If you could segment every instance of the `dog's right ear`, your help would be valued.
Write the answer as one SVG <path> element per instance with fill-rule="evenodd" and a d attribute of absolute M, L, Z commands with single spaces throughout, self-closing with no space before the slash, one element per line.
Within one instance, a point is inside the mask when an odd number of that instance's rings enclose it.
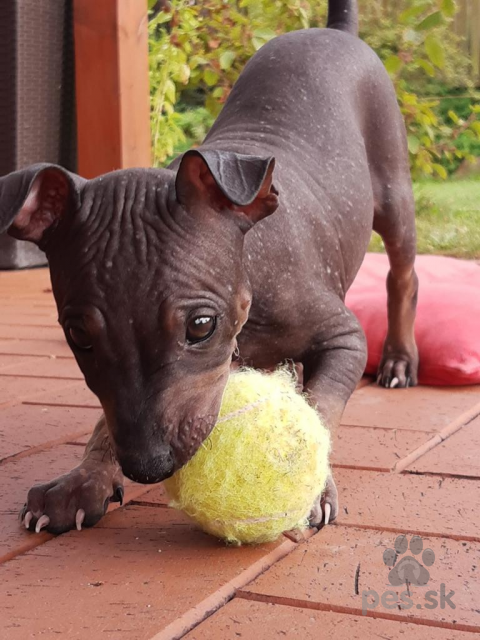
<path fill-rule="evenodd" d="M 77 208 L 80 202 L 80 193 L 82 186 L 86 181 L 58 166 L 49 164 L 37 164 L 22 170 L 17 171 L 0 178 L 0 233 L 7 230 L 9 234 L 19 239 L 30 241 L 41 245 L 46 233 L 54 229 L 69 209 Z"/>

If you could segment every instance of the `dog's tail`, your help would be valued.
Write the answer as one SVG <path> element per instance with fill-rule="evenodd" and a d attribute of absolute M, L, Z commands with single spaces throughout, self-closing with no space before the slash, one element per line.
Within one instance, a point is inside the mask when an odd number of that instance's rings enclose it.
<path fill-rule="evenodd" d="M 328 13 L 327 28 L 335 29 L 347 32 L 353 35 L 358 35 L 358 13 L 357 0 L 329 0 L 328 7 Z"/>

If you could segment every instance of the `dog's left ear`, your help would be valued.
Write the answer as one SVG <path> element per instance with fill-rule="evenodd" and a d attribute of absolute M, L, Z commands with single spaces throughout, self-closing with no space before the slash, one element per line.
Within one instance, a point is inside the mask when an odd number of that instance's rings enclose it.
<path fill-rule="evenodd" d="M 278 205 L 278 193 L 272 183 L 275 161 L 273 157 L 260 157 L 222 151 L 202 151 L 192 150 L 184 154 L 177 173 L 175 188 L 178 202 L 189 209 L 193 209 L 200 204 L 206 204 L 218 211 L 229 209 L 238 213 L 247 219 L 250 226 L 274 212 Z"/>
<path fill-rule="evenodd" d="M 37 164 L 22 170 L 17 171 L 0 178 L 0 233 L 6 230 L 16 238 L 41 244 L 45 234 L 54 228 L 70 207 L 75 208 L 79 203 L 81 187 L 85 181 L 81 178 L 56 165 L 46 164 Z"/>

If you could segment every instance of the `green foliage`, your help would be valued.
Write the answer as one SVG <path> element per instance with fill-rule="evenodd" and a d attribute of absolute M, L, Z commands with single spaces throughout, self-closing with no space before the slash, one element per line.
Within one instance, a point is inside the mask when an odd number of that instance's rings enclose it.
<path fill-rule="evenodd" d="M 468 87 L 466 60 L 458 51 L 456 38 L 448 27 L 455 12 L 455 2 L 451 0 L 411 0 L 404 11 L 394 13 L 377 9 L 377 15 L 371 15 L 368 25 L 378 24 L 372 38 L 367 32 L 364 39 L 374 48 L 379 49 L 396 89 L 398 101 L 406 123 L 412 174 L 415 178 L 432 175 L 445 179 L 450 171 L 454 170 L 463 158 L 471 159 L 476 148 L 475 141 L 480 141 L 477 130 L 478 124 L 474 99 L 467 113 L 460 117 L 451 106 L 446 112 L 440 108 L 442 101 L 428 97 L 438 91 L 438 78 L 442 79 L 445 86 L 455 81 Z M 384 38 L 380 43 L 377 38 Z"/>
<path fill-rule="evenodd" d="M 196 3 L 185 0 L 172 0 L 163 10 L 152 14 L 150 22 L 150 71 L 152 102 L 152 132 L 156 164 L 162 164 L 174 153 L 201 142 L 212 119 L 218 115 L 237 77 L 248 60 L 260 47 L 278 34 L 297 29 L 325 25 L 327 0 L 206 0 Z M 360 0 L 361 35 L 379 54 L 392 78 L 406 123 L 412 172 L 414 176 L 435 175 L 445 178 L 449 169 L 477 148 L 465 144 L 466 137 L 472 141 L 480 140 L 479 124 L 474 110 L 458 115 L 453 108 L 446 113 L 439 108 L 439 100 L 429 98 L 441 84 L 468 84 L 468 64 L 459 52 L 450 24 L 455 11 L 455 0 L 403 0 L 403 9 L 385 9 L 383 3 Z M 193 115 L 187 115 L 192 107 L 201 109 Z"/>
<path fill-rule="evenodd" d="M 184 110 L 186 105 L 182 98 L 201 97 L 201 104 L 214 118 L 218 115 L 237 77 L 248 60 L 260 47 L 278 34 L 291 30 L 312 26 L 312 3 L 302 0 L 240 0 L 236 3 L 222 0 L 209 0 L 194 4 L 186 0 L 173 0 L 169 6 L 152 17 L 149 24 L 150 36 L 150 79 L 152 98 L 152 126 L 155 164 L 161 164 L 189 139 L 176 112 Z M 197 144 L 202 138 L 193 137 L 192 142 Z M 151 5 L 157 4 L 152 0 Z"/>
<path fill-rule="evenodd" d="M 438 110 L 439 116 L 443 121 L 451 121 L 461 128 L 464 123 L 468 121 L 471 116 L 472 110 L 478 110 L 480 105 L 480 91 L 471 91 L 467 96 L 464 88 L 460 88 L 449 95 L 441 98 L 439 102 Z M 462 163 L 464 157 L 471 159 L 480 157 L 480 123 L 477 118 L 470 126 L 459 132 L 457 136 L 452 139 L 455 148 L 463 152 L 462 158 L 454 154 L 450 154 L 442 158 L 442 163 L 446 168 L 449 174 L 454 173 Z"/>

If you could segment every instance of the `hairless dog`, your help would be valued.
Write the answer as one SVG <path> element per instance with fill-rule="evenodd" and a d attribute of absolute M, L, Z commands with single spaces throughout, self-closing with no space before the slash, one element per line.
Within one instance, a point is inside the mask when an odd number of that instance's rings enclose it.
<path fill-rule="evenodd" d="M 189 460 L 214 426 L 232 361 L 266 370 L 289 360 L 303 369 L 303 387 L 330 430 L 339 424 L 345 405 L 364 371 L 367 344 L 356 317 L 344 306 L 345 295 L 364 258 L 372 228 L 382 236 L 391 263 L 388 278 L 388 329 L 377 382 L 387 388 L 416 385 L 418 359 L 413 330 L 418 283 L 415 273 L 415 221 L 405 130 L 392 85 L 377 55 L 357 37 L 356 0 L 329 0 L 328 28 L 303 30 L 279 36 L 261 48 L 247 64 L 204 143 L 175 160 L 167 169 L 124 169 L 87 181 L 54 165 L 36 165 L 0 178 L 0 231 L 8 228 L 12 236 L 37 243 L 47 253 L 60 323 L 90 389 L 99 397 L 104 413 L 89 442 L 82 462 L 72 472 L 31 489 L 21 515 L 26 528 L 57 533 L 96 524 L 111 500 L 123 500 L 123 475 L 142 483 L 161 482 Z M 337 493 L 332 477 L 310 513 L 312 525 L 326 524 L 338 515 Z"/>

